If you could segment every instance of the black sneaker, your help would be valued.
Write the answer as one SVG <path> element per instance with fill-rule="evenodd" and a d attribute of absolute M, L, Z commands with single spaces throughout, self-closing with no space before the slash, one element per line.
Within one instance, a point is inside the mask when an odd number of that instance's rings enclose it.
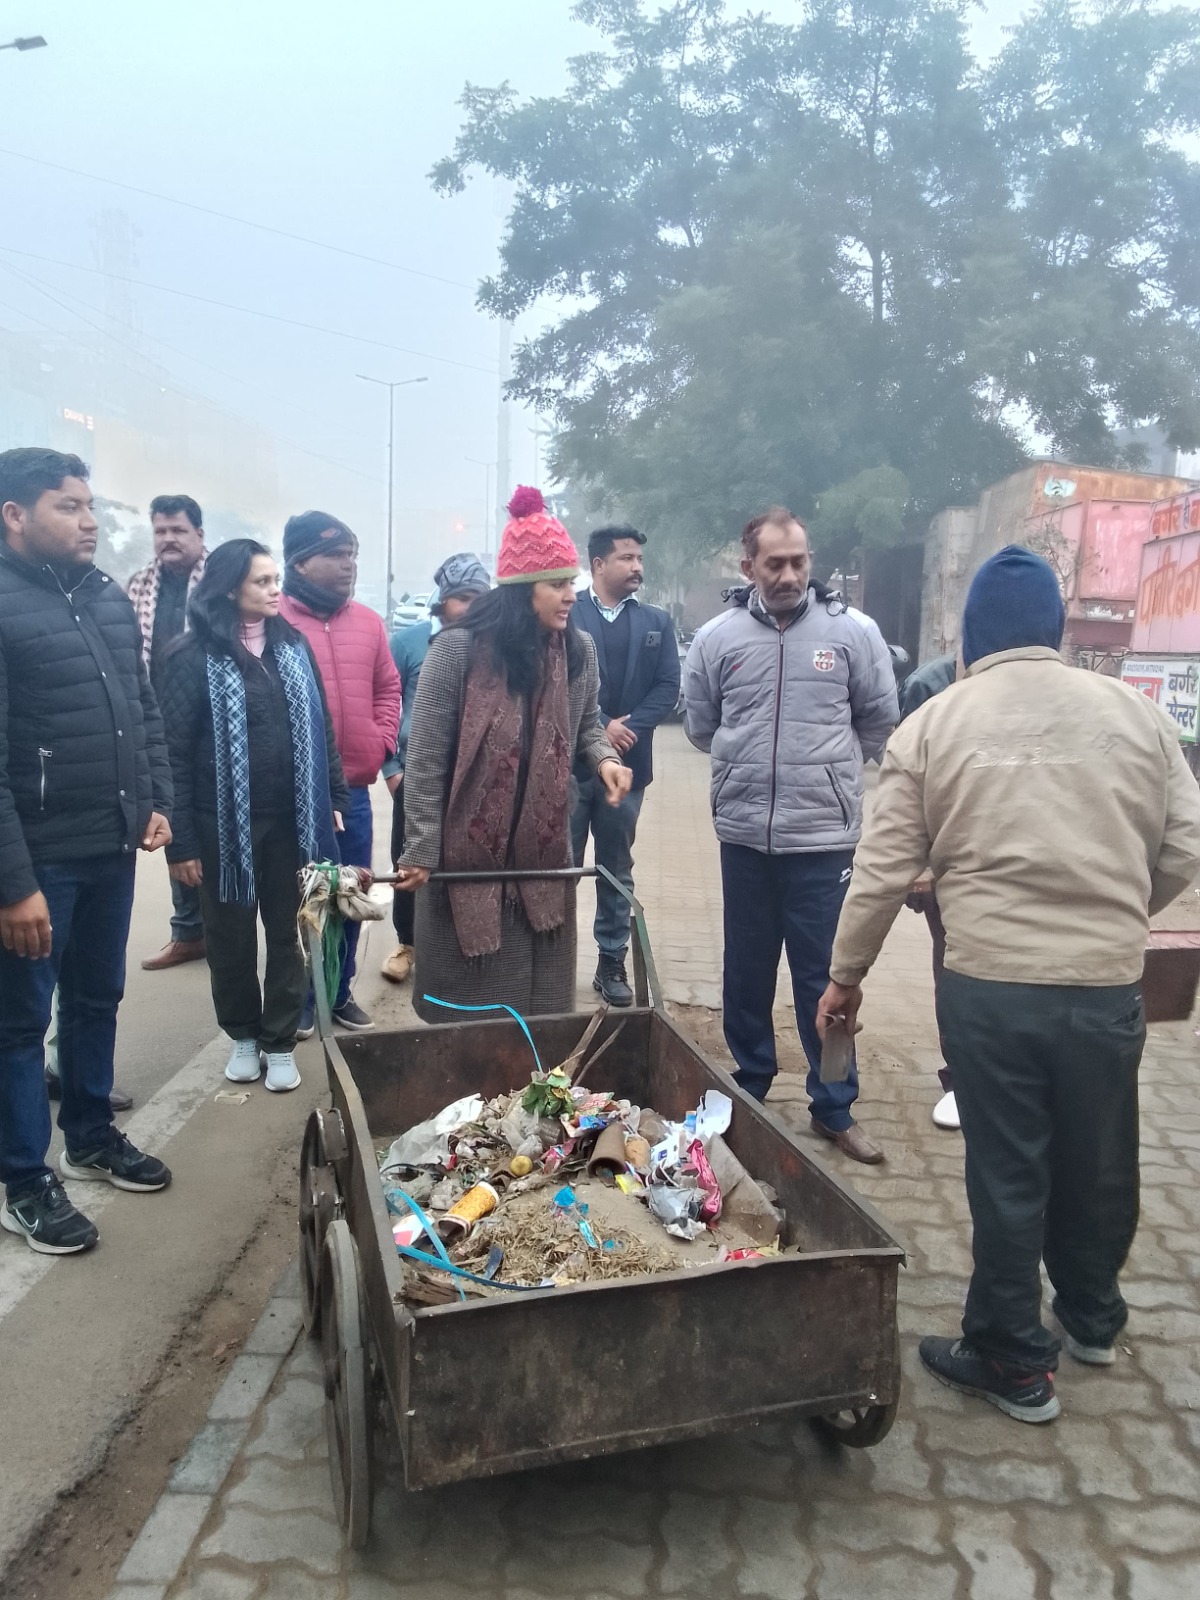
<path fill-rule="evenodd" d="M 39 1254 L 54 1255 L 83 1252 L 94 1246 L 99 1238 L 96 1226 L 73 1206 L 64 1189 L 51 1172 L 38 1181 L 37 1185 L 14 1198 L 10 1197 L 0 1209 L 0 1226 L 12 1233 L 23 1236 L 31 1249 Z"/>
<path fill-rule="evenodd" d="M 352 998 L 332 1011 L 333 1022 L 340 1027 L 353 1031 L 366 1031 L 374 1028 L 374 1021 Z"/>
<path fill-rule="evenodd" d="M 310 992 L 302 1013 L 301 1019 L 296 1031 L 296 1040 L 303 1041 L 311 1038 L 315 1030 L 315 999 Z"/>
<path fill-rule="evenodd" d="M 171 1172 L 161 1161 L 140 1151 L 115 1127 L 111 1132 L 109 1144 L 87 1151 L 75 1153 L 67 1151 L 60 1157 L 59 1166 L 64 1177 L 82 1181 L 105 1181 L 119 1189 L 131 1192 L 151 1192 L 163 1189 L 171 1183 Z"/>
<path fill-rule="evenodd" d="M 599 957 L 598 966 L 593 982 L 593 987 L 609 1005 L 623 1008 L 633 1005 L 634 996 L 626 975 L 624 952 L 621 956 L 611 956 L 602 953 Z"/>
<path fill-rule="evenodd" d="M 985 1399 L 1016 1420 L 1028 1423 L 1047 1423 L 1058 1417 L 1062 1409 L 1054 1391 L 1053 1375 L 1048 1372 L 1030 1372 L 1008 1367 L 972 1349 L 966 1341 L 928 1335 L 920 1341 L 919 1358 L 933 1376 L 950 1388 Z"/>

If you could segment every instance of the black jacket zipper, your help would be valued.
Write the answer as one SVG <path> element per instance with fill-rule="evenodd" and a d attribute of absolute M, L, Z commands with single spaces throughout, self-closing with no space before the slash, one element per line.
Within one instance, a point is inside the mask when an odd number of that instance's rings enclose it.
<path fill-rule="evenodd" d="M 773 822 L 776 802 L 778 743 L 781 716 L 782 693 L 784 680 L 784 656 L 785 632 L 781 630 L 779 634 L 779 644 L 774 716 L 770 792 L 767 835 L 767 852 L 771 854 L 772 848 Z"/>

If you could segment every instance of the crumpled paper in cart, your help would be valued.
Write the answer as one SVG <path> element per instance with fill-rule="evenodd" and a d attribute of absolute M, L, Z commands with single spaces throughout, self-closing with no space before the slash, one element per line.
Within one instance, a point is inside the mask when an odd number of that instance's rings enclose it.
<path fill-rule="evenodd" d="M 484 1110 L 484 1101 L 479 1095 L 472 1095 L 461 1099 L 446 1107 L 433 1118 L 417 1125 L 394 1140 L 381 1166 L 381 1175 L 386 1175 L 391 1169 L 404 1166 L 427 1166 L 443 1164 L 449 1159 L 449 1135 L 464 1124 L 478 1120 Z"/>

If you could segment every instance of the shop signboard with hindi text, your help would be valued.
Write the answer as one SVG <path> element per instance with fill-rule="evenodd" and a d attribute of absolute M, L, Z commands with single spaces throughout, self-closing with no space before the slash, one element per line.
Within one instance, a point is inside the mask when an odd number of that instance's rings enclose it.
<path fill-rule="evenodd" d="M 1170 655 L 1200 656 L 1200 530 L 1146 542 L 1142 550 L 1137 602 L 1130 643 L 1131 653 L 1151 660 Z M 1200 495 L 1194 497 L 1200 514 Z"/>
<path fill-rule="evenodd" d="M 1130 657 L 1123 662 L 1121 673 L 1122 681 L 1145 695 L 1161 707 L 1177 723 L 1181 743 L 1191 745 L 1197 744 L 1197 723 L 1200 704 L 1200 661 L 1176 658 L 1154 660 Z"/>

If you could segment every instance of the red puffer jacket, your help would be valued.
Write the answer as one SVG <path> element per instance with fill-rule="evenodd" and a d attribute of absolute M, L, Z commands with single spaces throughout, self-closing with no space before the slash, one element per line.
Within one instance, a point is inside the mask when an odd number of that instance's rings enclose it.
<path fill-rule="evenodd" d="M 308 640 L 320 670 L 346 779 L 351 787 L 366 787 L 378 777 L 385 756 L 396 749 L 401 705 L 400 679 L 390 653 L 387 635 L 382 619 L 371 609 L 351 599 L 326 620 L 290 596 L 281 596 L 280 613 Z"/>

